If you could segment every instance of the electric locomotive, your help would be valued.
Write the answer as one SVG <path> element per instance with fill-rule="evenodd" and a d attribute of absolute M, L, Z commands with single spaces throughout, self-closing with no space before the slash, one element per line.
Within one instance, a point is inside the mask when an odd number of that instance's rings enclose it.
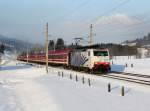
<path fill-rule="evenodd" d="M 88 71 L 92 71 L 107 72 L 110 70 L 110 58 L 108 49 L 84 49 L 82 50 L 76 50 L 72 52 L 71 53 L 71 62 L 70 60 L 71 64 L 69 64 L 73 67 L 75 67 L 85 69 Z"/>

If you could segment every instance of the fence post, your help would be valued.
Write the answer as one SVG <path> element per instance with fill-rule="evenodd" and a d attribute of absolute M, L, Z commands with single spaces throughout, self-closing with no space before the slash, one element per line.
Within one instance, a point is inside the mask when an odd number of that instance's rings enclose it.
<path fill-rule="evenodd" d="M 72 79 L 72 75 L 70 73 L 70 79 Z"/>
<path fill-rule="evenodd" d="M 62 78 L 64 75 L 62 70 L 62 72 Z"/>
<path fill-rule="evenodd" d="M 60 76 L 60 72 L 58 70 L 58 76 Z"/>
<path fill-rule="evenodd" d="M 133 67 L 133 62 L 131 65 L 132 69 Z"/>
<path fill-rule="evenodd" d="M 91 82 L 89 78 L 88 79 L 88 85 L 91 86 Z"/>
<path fill-rule="evenodd" d="M 124 86 L 122 86 L 121 91 L 121 96 L 124 96 Z"/>
<path fill-rule="evenodd" d="M 84 79 L 84 75 L 82 78 L 82 83 L 84 84 L 85 83 Z"/>
<path fill-rule="evenodd" d="M 111 84 L 109 82 L 108 87 L 108 92 L 111 92 Z"/>
<path fill-rule="evenodd" d="M 128 67 L 127 62 L 125 66 Z"/>
<path fill-rule="evenodd" d="M 76 83 L 78 80 L 78 76 L 76 74 Z"/>

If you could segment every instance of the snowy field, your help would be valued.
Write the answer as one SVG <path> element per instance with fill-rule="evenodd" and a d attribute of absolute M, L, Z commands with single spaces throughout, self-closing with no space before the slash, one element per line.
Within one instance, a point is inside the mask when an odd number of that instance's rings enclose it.
<path fill-rule="evenodd" d="M 112 70 L 113 71 L 127 72 L 132 73 L 139 74 L 150 75 L 150 58 L 139 59 L 135 59 L 135 57 L 131 56 L 133 57 L 122 56 L 124 57 L 117 57 L 112 60 L 113 61 Z M 132 66 L 133 63 L 133 68 Z"/>
<path fill-rule="evenodd" d="M 141 85 L 108 79 L 104 78 L 77 72 L 63 69 L 53 68 L 49 67 L 49 72 L 47 75 L 45 72 L 45 67 L 41 66 L 31 66 L 19 63 L 15 61 L 8 61 L 1 67 L 0 76 L 0 111 L 150 111 L 150 87 L 148 86 Z M 125 95 L 121 97 L 121 88 L 123 85 L 125 88 Z M 109 94 L 107 86 L 111 82 L 111 91 Z M 58 76 L 58 71 L 63 72 L 64 77 Z M 83 75 L 85 78 L 85 84 L 82 83 L 82 79 Z M 75 75 L 79 76 L 78 77 L 78 82 L 75 81 Z M 89 85 L 87 79 L 90 78 L 91 87 Z M 70 80 L 70 74 L 72 74 L 72 80 Z"/>

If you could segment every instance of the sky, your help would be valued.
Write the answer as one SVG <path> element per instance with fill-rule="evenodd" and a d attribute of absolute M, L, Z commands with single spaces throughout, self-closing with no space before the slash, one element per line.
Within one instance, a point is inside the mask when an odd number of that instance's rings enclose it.
<path fill-rule="evenodd" d="M 31 42 L 36 43 L 44 43 L 45 39 L 45 34 L 44 36 L 46 22 L 50 23 L 49 24 L 49 39 L 57 40 L 57 38 L 63 38 L 66 43 L 69 44 L 73 42 L 74 38 L 79 37 L 83 37 L 84 39 L 83 43 L 86 44 L 88 39 L 89 31 L 90 24 L 93 24 L 94 43 L 109 43 L 111 42 L 116 43 L 120 43 L 126 40 L 132 40 L 136 38 L 142 37 L 148 33 L 150 28 L 150 0 L 0 0 L 0 34 L 3 35 L 14 38 L 17 38 L 22 40 Z"/>

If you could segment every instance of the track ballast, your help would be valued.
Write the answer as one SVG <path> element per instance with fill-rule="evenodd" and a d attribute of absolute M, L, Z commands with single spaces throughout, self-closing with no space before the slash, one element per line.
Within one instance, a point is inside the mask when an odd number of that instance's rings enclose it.
<path fill-rule="evenodd" d="M 148 75 L 136 74 L 132 73 L 118 72 L 113 72 L 115 71 L 108 73 L 109 74 L 102 75 L 100 76 L 114 79 L 121 80 L 131 82 L 141 84 L 150 86 L 150 76 Z"/>

